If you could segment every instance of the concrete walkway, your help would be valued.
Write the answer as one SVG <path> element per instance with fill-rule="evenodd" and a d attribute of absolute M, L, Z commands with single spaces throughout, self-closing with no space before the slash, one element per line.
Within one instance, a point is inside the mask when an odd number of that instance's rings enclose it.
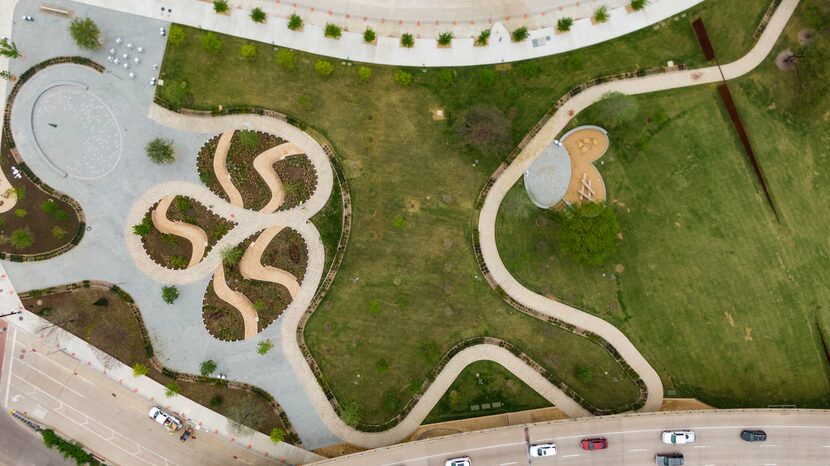
<path fill-rule="evenodd" d="M 624 334 L 611 324 L 597 317 L 567 305 L 550 299 L 530 290 L 516 280 L 507 269 L 501 259 L 496 245 L 495 226 L 498 211 L 505 196 L 522 175 L 549 143 L 560 134 L 571 118 L 600 99 L 609 92 L 618 92 L 631 95 L 648 93 L 720 81 L 721 76 L 716 66 L 702 69 L 675 72 L 606 83 L 588 89 L 569 100 L 556 113 L 500 176 L 487 194 L 479 219 L 479 227 L 481 247 L 485 263 L 495 281 L 507 294 L 520 303 L 533 309 L 599 335 L 612 345 L 645 382 L 648 390 L 648 397 L 642 411 L 656 411 L 661 407 L 663 396 L 663 384 L 658 374 Z M 740 59 L 723 67 L 723 72 L 727 79 L 732 79 L 750 72 L 767 57 L 796 7 L 799 0 L 782 0 L 764 33 L 750 52 Z"/>
<path fill-rule="evenodd" d="M 208 243 L 207 235 L 203 229 L 195 225 L 178 221 L 171 221 L 167 216 L 168 209 L 174 200 L 176 196 L 166 196 L 160 200 L 157 206 L 152 212 L 151 217 L 154 226 L 163 234 L 172 234 L 183 238 L 189 241 L 192 246 L 192 253 L 187 268 L 191 268 L 200 262 L 203 256 Z"/>
<path fill-rule="evenodd" d="M 574 11 L 576 21 L 569 32 L 557 35 L 553 25 L 560 15 L 547 15 L 537 24 L 546 26 L 530 31 L 528 40 L 514 44 L 510 38 L 510 30 L 520 24 L 535 25 L 528 12 L 546 8 L 556 8 L 567 4 L 572 5 L 577 2 L 545 2 L 538 0 L 519 2 L 501 2 L 499 11 L 484 11 L 491 3 L 479 6 L 474 2 L 468 2 L 463 14 L 487 17 L 486 24 L 482 21 L 471 26 L 467 22 L 459 26 L 458 12 L 445 2 L 432 0 L 428 3 L 441 5 L 428 10 L 438 16 L 440 31 L 453 30 L 456 37 L 449 48 L 438 48 L 434 32 L 426 33 L 426 37 L 419 33 L 417 23 L 413 26 L 402 23 L 401 15 L 411 3 L 390 5 L 386 3 L 369 1 L 363 4 L 373 4 L 373 16 L 397 20 L 397 26 L 389 29 L 389 36 L 378 37 L 376 45 L 363 43 L 363 25 L 344 31 L 338 40 L 324 37 L 325 21 L 346 25 L 349 21 L 339 21 L 332 16 L 323 22 L 305 25 L 301 32 L 287 29 L 288 3 L 246 0 L 246 4 L 258 6 L 269 14 L 266 24 L 255 23 L 249 19 L 249 11 L 237 10 L 228 15 L 215 14 L 212 3 L 192 0 L 137 1 L 129 0 L 80 0 L 86 4 L 220 32 L 279 46 L 346 60 L 391 65 L 429 67 L 479 65 L 518 61 L 561 53 L 607 41 L 649 26 L 694 6 L 703 0 L 652 0 L 642 11 L 629 13 L 624 6 L 629 2 L 617 0 L 580 2 Z M 593 25 L 590 15 L 603 4 L 608 6 L 609 21 Z M 488 46 L 476 47 L 472 37 L 488 27 L 492 30 Z M 414 47 L 406 48 L 400 46 L 400 35 L 407 32 L 416 36 Z M 386 21 L 369 23 L 367 18 L 366 25 L 372 25 L 377 31 L 386 30 Z M 523 10 L 522 17 L 510 16 Z M 172 12 L 162 11 L 162 7 L 170 8 Z"/>

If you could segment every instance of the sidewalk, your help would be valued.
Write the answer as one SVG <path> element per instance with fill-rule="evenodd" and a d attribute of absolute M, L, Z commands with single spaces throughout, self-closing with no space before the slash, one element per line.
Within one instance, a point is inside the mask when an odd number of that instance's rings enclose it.
<path fill-rule="evenodd" d="M 148 377 L 134 377 L 131 368 L 117 361 L 110 363 L 111 368 L 104 367 L 96 353 L 97 350 L 79 338 L 67 332 L 61 332 L 59 341 L 44 341 L 41 336 L 39 342 L 51 348 L 50 352 L 61 352 L 77 361 L 77 365 L 86 366 L 109 379 L 114 386 L 118 386 L 144 399 L 147 406 L 157 403 L 188 418 L 194 425 L 198 425 L 202 431 L 208 432 L 228 442 L 261 455 L 264 458 L 273 458 L 292 464 L 302 464 L 322 459 L 317 455 L 285 443 L 275 444 L 264 434 L 255 431 L 252 436 L 236 438 L 229 430 L 229 419 L 182 396 L 166 397 L 166 388 Z M 37 341 L 39 330 L 45 321 L 32 313 L 23 310 L 23 314 L 7 317 L 6 321 L 20 334 L 31 335 L 31 339 Z M 22 310 L 23 306 L 16 294 L 2 265 L 0 265 L 0 310 L 4 313 L 14 310 Z M 9 400 L 5 399 L 4 405 L 9 406 Z M 23 320 L 18 320 L 21 315 Z M 7 372 L 12 370 L 7 367 Z"/>

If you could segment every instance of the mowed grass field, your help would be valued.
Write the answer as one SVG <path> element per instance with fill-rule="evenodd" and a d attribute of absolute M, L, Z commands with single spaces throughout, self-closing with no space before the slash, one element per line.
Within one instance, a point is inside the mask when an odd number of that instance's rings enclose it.
<path fill-rule="evenodd" d="M 562 255 L 555 244 L 553 215 L 530 205 L 521 182 L 512 189 L 501 208 L 497 228 L 497 239 L 504 263 L 520 281 L 537 290 L 591 312 L 619 326 L 659 371 L 669 395 L 692 396 L 720 407 L 745 407 L 778 404 L 819 407 L 830 406 L 829 374 L 816 323 L 830 331 L 828 243 L 830 204 L 828 148 L 830 141 L 830 101 L 825 97 L 812 116 L 791 115 L 795 72 L 781 72 L 774 64 L 774 52 L 759 69 L 730 86 L 780 212 L 781 222 L 775 221 L 713 85 L 638 97 L 640 113 L 636 120 L 610 132 L 611 148 L 600 166 L 613 208 L 617 211 L 624 239 L 607 265 L 597 268 L 582 267 Z M 796 33 L 805 26 L 797 19 L 775 50 L 796 47 Z M 591 108 L 577 118 L 579 124 L 604 124 L 601 118 Z M 821 80 L 830 76 L 830 64 L 825 64 Z M 814 46 L 829 47 L 827 37 Z M 635 149 L 637 141 L 647 144 L 644 150 Z"/>
<path fill-rule="evenodd" d="M 368 84 L 358 80 L 355 66 L 342 66 L 337 59 L 333 76 L 319 77 L 312 68 L 318 57 L 298 53 L 295 71 L 278 67 L 273 46 L 259 43 L 255 59 L 240 59 L 238 49 L 248 41 L 224 36 L 220 54 L 207 53 L 198 45 L 202 31 L 186 28 L 187 38 L 180 46 L 169 45 L 162 70 L 166 85 L 158 91 L 163 98 L 185 82 L 187 106 L 208 109 L 218 106 L 249 105 L 274 109 L 306 121 L 332 141 L 349 178 L 354 210 L 352 234 L 340 271 L 326 298 L 306 325 L 305 340 L 339 401 L 359 406 L 361 421 L 374 424 L 393 418 L 445 352 L 463 339 L 485 335 L 505 339 L 546 367 L 597 406 L 617 410 L 636 400 L 636 388 L 604 349 L 590 341 L 524 315 L 507 306 L 484 281 L 471 253 L 473 204 L 485 182 L 501 161 L 464 150 L 454 141 L 451 124 L 460 114 L 476 103 L 496 106 L 509 117 L 515 142 L 521 139 L 553 102 L 573 86 L 595 76 L 659 65 L 667 60 L 701 62 L 689 24 L 692 12 L 684 17 L 610 43 L 497 71 L 492 67 L 434 70 L 409 69 L 416 81 L 409 88 L 393 82 L 395 68 L 370 66 L 374 74 Z M 735 47 L 735 57 L 749 49 L 752 31 L 766 8 L 766 1 L 707 1 L 696 11 L 705 16 L 717 43 Z M 588 384 L 577 381 L 573 371 L 576 365 L 591 366 L 594 376 Z M 449 117 L 444 121 L 432 121 L 430 110 L 442 106 Z"/>

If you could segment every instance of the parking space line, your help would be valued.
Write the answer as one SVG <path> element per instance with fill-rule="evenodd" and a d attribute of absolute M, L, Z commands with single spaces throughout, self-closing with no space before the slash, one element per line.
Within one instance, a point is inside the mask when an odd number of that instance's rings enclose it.
<path fill-rule="evenodd" d="M 67 384 L 60 381 L 54 378 L 32 365 L 25 362 L 25 360 L 21 360 L 24 365 L 37 372 L 41 374 L 54 382 L 64 389 L 65 389 L 73 393 L 82 398 L 86 399 L 87 397 L 67 386 Z M 19 378 L 21 377 L 14 375 Z"/>
<path fill-rule="evenodd" d="M 9 359 L 9 363 L 6 369 L 9 375 L 8 376 L 6 384 L 6 392 L 5 397 L 4 406 L 8 406 L 9 402 L 9 393 L 11 382 L 12 371 L 14 362 L 13 351 L 8 352 Z M 12 332 L 12 350 L 16 342 L 17 330 L 13 327 L 7 324 L 7 329 L 10 329 Z"/>

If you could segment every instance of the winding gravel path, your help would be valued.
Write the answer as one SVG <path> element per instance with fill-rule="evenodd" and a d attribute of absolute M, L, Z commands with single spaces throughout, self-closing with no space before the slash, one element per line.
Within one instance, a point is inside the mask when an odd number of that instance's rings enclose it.
<path fill-rule="evenodd" d="M 187 268 L 193 267 L 200 262 L 204 255 L 208 242 L 207 235 L 203 229 L 195 225 L 178 221 L 172 221 L 166 216 L 169 208 L 176 196 L 166 196 L 160 200 L 158 206 L 153 210 L 151 217 L 153 224 L 161 233 L 175 235 L 186 239 L 192 244 L 192 253 Z"/>
<path fill-rule="evenodd" d="M 300 284 L 297 278 L 292 274 L 284 270 L 274 267 L 262 265 L 261 258 L 268 246 L 274 238 L 283 228 L 282 226 L 277 226 L 266 229 L 262 232 L 255 241 L 248 246 L 240 262 L 239 266 L 241 274 L 247 279 L 265 281 L 279 284 L 285 287 L 289 292 L 292 299 L 298 294 L 300 288 Z"/>
<path fill-rule="evenodd" d="M 290 142 L 286 142 L 263 152 L 254 159 L 253 166 L 266 183 L 271 193 L 271 200 L 259 211 L 266 213 L 274 212 L 282 206 L 285 196 L 282 182 L 274 168 L 274 164 L 289 156 L 303 154 L 302 149 Z"/>
<path fill-rule="evenodd" d="M 240 193 L 233 183 L 227 168 L 227 156 L 233 136 L 235 131 L 231 130 L 222 133 L 219 139 L 213 158 L 213 165 L 214 173 L 223 189 L 228 196 L 231 204 L 239 207 L 243 207 L 243 200 Z"/>

